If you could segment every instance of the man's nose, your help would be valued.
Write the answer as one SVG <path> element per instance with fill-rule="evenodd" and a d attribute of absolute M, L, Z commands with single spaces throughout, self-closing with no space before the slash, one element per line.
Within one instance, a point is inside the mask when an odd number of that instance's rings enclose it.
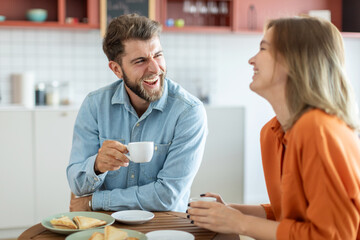
<path fill-rule="evenodd" d="M 160 68 L 158 63 L 155 59 L 151 58 L 149 62 L 148 69 L 149 72 L 156 73 L 160 72 Z"/>

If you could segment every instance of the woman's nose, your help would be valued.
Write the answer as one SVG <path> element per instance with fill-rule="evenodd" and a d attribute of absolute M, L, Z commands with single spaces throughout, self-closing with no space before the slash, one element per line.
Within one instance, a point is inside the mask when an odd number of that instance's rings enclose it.
<path fill-rule="evenodd" d="M 254 55 L 253 57 L 251 57 L 248 61 L 248 62 L 250 65 L 254 65 L 255 57 Z"/>

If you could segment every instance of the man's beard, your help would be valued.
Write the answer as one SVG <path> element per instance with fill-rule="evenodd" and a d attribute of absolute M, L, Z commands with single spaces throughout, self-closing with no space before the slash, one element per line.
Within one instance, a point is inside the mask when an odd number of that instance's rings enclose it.
<path fill-rule="evenodd" d="M 159 75 L 160 87 L 159 89 L 150 90 L 146 90 L 141 83 L 145 80 L 150 79 L 154 77 L 154 75 L 149 75 L 142 78 L 135 83 L 131 83 L 124 70 L 125 69 L 122 69 L 123 75 L 123 79 L 126 86 L 139 97 L 149 102 L 152 102 L 157 100 L 160 99 L 163 93 L 164 85 L 164 81 L 166 73 L 160 70 L 161 72 L 162 73 L 158 74 L 155 75 Z"/>

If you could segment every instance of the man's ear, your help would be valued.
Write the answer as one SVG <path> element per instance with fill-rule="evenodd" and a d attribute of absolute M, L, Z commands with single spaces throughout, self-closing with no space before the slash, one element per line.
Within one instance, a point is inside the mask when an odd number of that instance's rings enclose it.
<path fill-rule="evenodd" d="M 122 79 L 123 78 L 123 74 L 121 66 L 116 62 L 112 61 L 109 61 L 109 67 L 119 79 Z"/>

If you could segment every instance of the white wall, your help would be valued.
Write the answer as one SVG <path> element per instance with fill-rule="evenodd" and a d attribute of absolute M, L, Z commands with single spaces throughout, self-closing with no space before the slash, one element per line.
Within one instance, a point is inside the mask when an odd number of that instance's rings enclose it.
<path fill-rule="evenodd" d="M 258 51 L 261 34 L 192 34 L 164 33 L 161 38 L 168 67 L 168 76 L 182 85 L 191 92 L 198 95 L 200 89 L 205 93 L 210 94 L 211 105 L 230 106 L 245 106 L 245 131 L 244 202 L 249 203 L 258 203 L 268 201 L 262 172 L 259 142 L 259 132 L 263 124 L 273 116 L 273 111 L 267 102 L 249 90 L 249 83 L 251 82 L 252 68 L 248 63 L 248 59 Z M 72 89 L 72 96 L 75 103 L 80 103 L 87 93 L 116 80 L 116 78 L 107 67 L 107 62 L 101 48 L 100 31 L 58 30 L 5 28 L 0 30 L 0 92 L 3 98 L 0 104 L 10 104 L 11 91 L 10 74 L 31 70 L 35 72 L 38 81 L 69 81 Z M 345 41 L 348 76 L 352 80 L 357 96 L 360 96 L 360 70 L 359 66 L 360 58 L 360 38 L 346 38 Z"/>
<path fill-rule="evenodd" d="M 350 79 L 354 89 L 358 102 L 359 106 L 360 104 L 360 38 L 346 38 L 344 39 L 345 51 L 345 57 L 347 73 L 349 79 Z"/>

